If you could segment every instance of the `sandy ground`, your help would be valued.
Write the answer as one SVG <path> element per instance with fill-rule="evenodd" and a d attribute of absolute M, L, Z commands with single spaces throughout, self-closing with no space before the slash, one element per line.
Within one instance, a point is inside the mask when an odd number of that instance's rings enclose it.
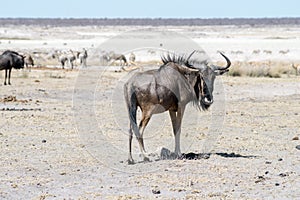
<path fill-rule="evenodd" d="M 0 140 L 1 144 L 0 165 L 0 199 L 187 199 L 296 199 L 300 197 L 300 150 L 295 149 L 299 143 L 300 97 L 300 88 L 299 77 L 288 75 L 281 78 L 218 77 L 215 90 L 215 103 L 209 112 L 200 112 L 191 107 L 187 108 L 182 131 L 182 151 L 186 153 L 210 153 L 209 159 L 185 160 L 159 160 L 160 151 L 163 147 L 173 151 L 174 145 L 170 122 L 167 114 L 157 115 L 151 121 L 145 132 L 145 143 L 151 162 L 147 163 L 141 162 L 136 140 L 134 140 L 133 156 L 138 164 L 130 165 L 126 164 L 128 146 L 127 135 L 128 123 L 121 89 L 124 82 L 131 74 L 126 72 L 116 73 L 113 68 L 91 66 L 87 68 L 71 70 L 51 69 L 13 70 L 12 75 L 11 86 L 0 85 L 2 101 L 6 96 L 17 96 L 14 101 L 0 102 Z M 278 58 L 278 50 L 291 50 L 285 57 L 294 62 L 299 51 L 299 36 L 295 27 L 281 27 L 284 33 L 274 36 L 275 28 L 271 28 L 265 32 L 261 29 L 223 27 L 222 32 L 220 27 L 204 27 L 200 34 L 198 28 L 180 29 L 193 36 L 199 34 L 203 43 L 207 42 L 207 51 L 216 54 L 217 49 L 228 52 L 233 60 L 245 57 L 254 57 L 252 51 L 256 49 L 268 49 L 272 51 L 268 58 Z M 68 48 L 82 48 L 93 44 L 97 46 L 99 41 L 117 34 L 125 28 L 100 28 L 94 27 L 94 31 L 80 27 L 72 27 L 63 32 L 63 28 L 56 29 L 36 27 L 31 33 L 27 27 L 2 27 L 0 31 L 2 39 L 9 30 L 18 30 L 15 37 L 30 38 L 25 40 L 17 39 L 13 40 L 1 39 L 1 49 L 49 50 L 66 47 L 61 41 L 67 41 Z M 245 41 L 253 37 L 254 46 L 249 47 L 246 42 L 236 43 L 243 54 L 229 53 L 236 41 Z M 75 30 L 80 33 L 70 39 L 70 34 Z M 260 60 L 265 57 L 261 52 L 256 59 Z M 274 42 L 269 46 L 265 45 L 265 40 Z M 227 35 L 235 39 L 226 39 Z M 1 72 L 1 81 L 5 78 Z M 101 35 L 97 40 L 96 33 Z M 82 39 L 83 34 L 87 39 Z"/>

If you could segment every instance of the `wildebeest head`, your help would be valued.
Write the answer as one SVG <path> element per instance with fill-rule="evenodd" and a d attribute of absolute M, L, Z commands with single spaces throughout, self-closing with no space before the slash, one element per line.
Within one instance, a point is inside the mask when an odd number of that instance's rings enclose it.
<path fill-rule="evenodd" d="M 220 51 L 220 53 L 225 59 L 227 63 L 228 64 L 224 67 L 219 66 L 211 64 L 210 64 L 206 61 L 190 60 L 191 56 L 197 51 L 193 51 L 189 56 L 186 62 L 186 64 L 200 70 L 201 74 L 198 79 L 202 77 L 203 81 L 197 81 L 198 84 L 202 84 L 200 88 L 200 86 L 197 87 L 202 90 L 199 92 L 202 92 L 201 100 L 201 104 L 202 108 L 207 109 L 213 102 L 213 97 L 214 83 L 216 76 L 222 75 L 223 74 L 229 71 L 229 68 L 231 64 L 230 60 L 222 53 Z"/>
<path fill-rule="evenodd" d="M 162 60 L 164 64 L 174 61 L 184 65 L 190 69 L 182 72 L 188 80 L 191 85 L 194 86 L 194 91 L 198 102 L 199 102 L 200 106 L 203 110 L 207 110 L 213 102 L 213 97 L 214 83 L 216 76 L 221 75 L 229 71 L 228 69 L 232 63 L 230 61 L 224 54 L 220 53 L 225 59 L 228 64 L 224 67 L 215 65 L 211 65 L 206 61 L 200 61 L 195 59 L 191 59 L 192 55 L 197 51 L 193 51 L 187 58 L 182 56 L 177 57 L 168 55 L 167 57 L 163 57 Z"/>

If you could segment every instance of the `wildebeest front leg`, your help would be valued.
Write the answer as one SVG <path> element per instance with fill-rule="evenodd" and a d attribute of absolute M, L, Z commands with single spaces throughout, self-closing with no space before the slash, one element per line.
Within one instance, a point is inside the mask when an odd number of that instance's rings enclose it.
<path fill-rule="evenodd" d="M 9 70 L 5 69 L 5 74 L 4 85 L 7 85 L 6 81 L 7 77 L 7 73 L 8 71 Z"/>
<path fill-rule="evenodd" d="M 185 107 L 181 107 L 183 108 L 178 108 L 178 112 L 170 111 L 169 112 L 171 119 L 173 128 L 173 132 L 175 137 L 175 154 L 178 158 L 179 157 L 181 156 L 180 143 L 181 126 L 183 114 L 185 109 Z"/>
<path fill-rule="evenodd" d="M 12 71 L 11 67 L 9 70 L 8 77 L 8 84 L 11 85 L 10 81 L 11 75 L 11 69 Z"/>

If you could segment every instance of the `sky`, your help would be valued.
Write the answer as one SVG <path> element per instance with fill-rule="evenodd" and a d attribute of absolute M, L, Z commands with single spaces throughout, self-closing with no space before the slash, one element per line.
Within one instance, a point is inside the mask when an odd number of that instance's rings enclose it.
<path fill-rule="evenodd" d="M 300 17 L 300 0 L 20 0 L 10 1 L 6 0 L 1 3 L 1 7 L 0 18 L 16 18 L 20 17 L 29 18 L 248 18 L 281 17 Z"/>

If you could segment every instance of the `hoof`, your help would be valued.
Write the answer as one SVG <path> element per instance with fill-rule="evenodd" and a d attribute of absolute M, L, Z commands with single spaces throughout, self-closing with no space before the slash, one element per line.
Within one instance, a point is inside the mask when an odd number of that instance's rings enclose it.
<path fill-rule="evenodd" d="M 135 164 L 134 160 L 132 159 L 128 159 L 127 163 L 128 161 L 128 165 L 132 165 Z"/>

